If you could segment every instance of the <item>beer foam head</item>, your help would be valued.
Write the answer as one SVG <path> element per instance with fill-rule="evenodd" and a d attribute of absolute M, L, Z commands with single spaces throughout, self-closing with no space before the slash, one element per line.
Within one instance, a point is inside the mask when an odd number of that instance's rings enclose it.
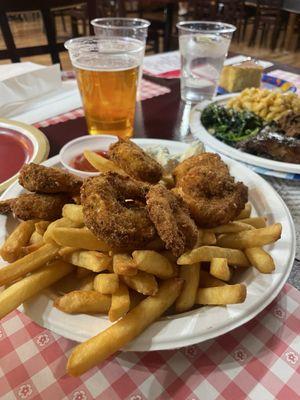
<path fill-rule="evenodd" d="M 70 58 L 73 66 L 77 68 L 92 70 L 122 70 L 132 68 L 140 65 L 143 57 L 145 47 L 144 43 L 136 39 L 119 37 L 104 38 L 96 37 L 87 37 L 81 38 L 72 39 L 66 42 L 65 46 L 69 51 Z"/>

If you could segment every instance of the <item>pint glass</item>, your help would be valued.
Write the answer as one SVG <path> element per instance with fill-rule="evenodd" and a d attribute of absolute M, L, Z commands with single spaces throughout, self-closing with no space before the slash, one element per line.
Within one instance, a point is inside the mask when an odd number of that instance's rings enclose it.
<path fill-rule="evenodd" d="M 81 95 L 88 128 L 89 134 L 107 134 L 116 135 L 124 138 L 132 136 L 134 119 L 135 107 L 139 70 L 142 61 L 144 49 L 144 43 L 136 39 L 128 38 L 110 38 L 85 37 L 68 40 L 64 46 L 68 49 L 71 61 L 76 73 L 76 77 Z"/>
<path fill-rule="evenodd" d="M 146 47 L 146 43 L 148 31 L 150 24 L 148 20 L 136 18 L 105 17 L 107 18 L 96 18 L 91 21 L 96 36 L 104 38 L 111 37 L 127 37 L 136 39 L 144 43 L 145 48 Z M 140 99 L 140 94 L 142 75 L 142 68 L 140 68 L 139 77 L 139 81 L 138 85 L 137 94 L 138 99 Z"/>

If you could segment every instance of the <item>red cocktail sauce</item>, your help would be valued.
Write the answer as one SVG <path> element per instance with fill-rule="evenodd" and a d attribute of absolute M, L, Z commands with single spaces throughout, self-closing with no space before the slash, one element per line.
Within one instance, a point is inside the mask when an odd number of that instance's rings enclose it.
<path fill-rule="evenodd" d="M 75 169 L 82 171 L 91 172 L 97 172 L 97 171 L 88 161 L 84 156 L 84 154 L 82 153 L 73 158 L 70 162 L 70 166 Z M 94 152 L 106 158 L 108 158 L 107 151 L 96 151 Z"/>
<path fill-rule="evenodd" d="M 12 129 L 0 128 L 0 184 L 15 175 L 21 168 L 32 156 L 34 151 L 32 142 L 28 138 L 22 134 Z"/>

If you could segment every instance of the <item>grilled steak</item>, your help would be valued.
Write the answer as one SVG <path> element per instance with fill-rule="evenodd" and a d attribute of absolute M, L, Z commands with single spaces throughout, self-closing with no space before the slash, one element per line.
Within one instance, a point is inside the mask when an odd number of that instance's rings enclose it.
<path fill-rule="evenodd" d="M 287 162 L 291 163 L 300 164 L 300 138 L 285 135 L 284 132 L 277 131 L 270 126 L 266 126 L 255 136 L 243 142 L 239 146 L 239 148 L 244 151 L 249 153 L 279 161 Z"/>
<path fill-rule="evenodd" d="M 296 114 L 296 113 L 291 112 L 281 117 L 277 122 L 280 129 L 284 131 L 287 136 L 290 136 L 300 138 L 300 113 Z"/>

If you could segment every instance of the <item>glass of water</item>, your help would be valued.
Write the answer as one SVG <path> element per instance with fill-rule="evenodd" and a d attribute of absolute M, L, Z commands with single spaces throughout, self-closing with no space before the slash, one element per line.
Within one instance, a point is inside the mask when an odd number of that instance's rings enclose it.
<path fill-rule="evenodd" d="M 221 70 L 226 57 L 233 33 L 237 28 L 229 24 L 218 22 L 191 21 L 178 22 L 177 26 L 179 33 L 179 45 L 181 57 L 181 99 L 187 102 L 199 102 L 205 100 L 211 100 L 215 94 L 217 87 Z"/>

